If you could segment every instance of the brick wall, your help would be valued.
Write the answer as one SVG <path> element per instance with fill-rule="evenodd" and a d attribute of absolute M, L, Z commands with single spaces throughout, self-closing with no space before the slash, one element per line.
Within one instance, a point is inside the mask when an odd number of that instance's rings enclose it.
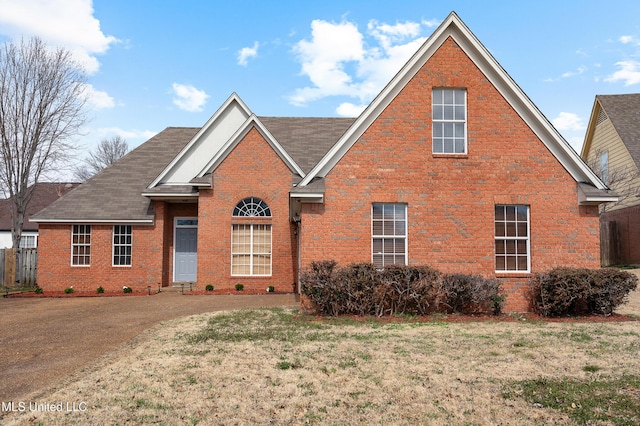
<path fill-rule="evenodd" d="M 199 200 L 198 261 L 198 284 L 202 286 L 212 284 L 217 289 L 233 289 L 237 283 L 243 284 L 246 290 L 253 289 L 264 291 L 268 286 L 273 285 L 277 291 L 292 291 L 297 275 L 297 246 L 294 226 L 289 222 L 289 195 L 292 179 L 292 173 L 259 132 L 254 127 L 222 162 L 213 174 L 214 190 L 201 190 Z M 239 277 L 231 275 L 231 236 L 232 224 L 270 224 L 272 228 L 272 275 L 268 277 Z M 249 196 L 258 197 L 267 203 L 272 213 L 272 218 L 232 218 L 232 212 L 237 203 Z"/>
<path fill-rule="evenodd" d="M 72 285 L 76 292 L 95 292 L 100 285 L 107 291 L 122 291 L 123 286 L 131 287 L 134 292 L 146 292 L 149 285 L 154 289 L 162 282 L 163 252 L 163 241 L 162 234 L 164 213 L 161 208 L 156 214 L 156 224 L 152 226 L 133 226 L 132 231 L 133 250 L 132 266 L 112 266 L 112 249 L 113 225 L 91 225 L 91 251 L 90 266 L 71 266 L 71 225 L 61 225 L 39 224 L 40 237 L 38 251 L 38 284 L 46 291 L 61 291 Z"/>
<path fill-rule="evenodd" d="M 547 270 L 560 265 L 599 267 L 598 213 L 596 207 L 579 207 L 577 203 L 576 183 L 492 85 L 453 40 L 449 38 L 325 178 L 325 205 L 304 204 L 302 218 L 301 264 L 304 268 L 313 260 L 334 259 L 340 263 L 371 262 L 371 204 L 375 202 L 408 204 L 408 255 L 410 264 L 427 264 L 446 272 L 476 273 L 485 276 L 495 276 L 494 251 L 494 206 L 499 203 L 530 205 L 532 272 Z M 433 155 L 431 145 L 431 92 L 433 87 L 465 88 L 467 92 L 468 132 L 468 156 Z M 506 275 L 502 278 L 507 300 L 507 311 L 525 311 L 529 308 L 526 296 L 526 274 Z"/>

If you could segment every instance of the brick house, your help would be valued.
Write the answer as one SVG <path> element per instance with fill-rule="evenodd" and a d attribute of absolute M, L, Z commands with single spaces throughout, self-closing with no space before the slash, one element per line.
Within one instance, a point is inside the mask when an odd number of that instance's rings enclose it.
<path fill-rule="evenodd" d="M 640 94 L 618 94 L 614 95 L 596 95 L 581 154 L 583 158 L 601 178 L 619 197 L 618 202 L 605 204 L 600 207 L 602 254 L 603 265 L 626 264 L 640 264 Z"/>
<path fill-rule="evenodd" d="M 526 282 L 531 273 L 565 265 L 595 268 L 599 266 L 598 204 L 615 200 L 605 185 L 578 156 L 455 13 L 450 15 L 357 119 L 257 117 L 234 93 L 201 128 L 168 128 L 36 216 L 41 231 L 39 282 L 43 288 L 58 289 L 71 285 L 77 290 L 95 291 L 96 286 L 145 290 L 147 285 L 168 285 L 185 281 L 231 289 L 237 282 L 256 289 L 296 290 L 298 271 L 316 260 L 334 259 L 340 263 L 372 262 L 381 267 L 392 264 L 427 264 L 446 272 L 464 272 L 502 279 L 509 311 L 527 311 Z"/>

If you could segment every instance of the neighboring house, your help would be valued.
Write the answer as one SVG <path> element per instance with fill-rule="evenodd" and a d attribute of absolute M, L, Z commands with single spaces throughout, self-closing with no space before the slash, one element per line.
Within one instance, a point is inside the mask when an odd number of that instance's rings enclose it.
<path fill-rule="evenodd" d="M 613 264 L 640 264 L 640 94 L 623 94 L 619 95 L 596 95 L 581 155 L 584 160 L 592 167 L 601 178 L 619 197 L 619 202 L 604 205 L 600 208 L 603 237 L 603 244 L 609 244 L 613 253 L 606 257 Z"/>
<path fill-rule="evenodd" d="M 357 119 L 257 117 L 234 93 L 201 128 L 168 128 L 37 215 L 40 231 L 39 284 L 45 289 L 59 290 L 72 285 L 76 291 L 94 291 L 99 286 L 116 289 L 126 285 L 143 292 L 148 286 L 169 285 L 178 282 L 195 282 L 201 288 L 210 283 L 217 289 L 231 289 L 239 282 L 247 289 L 296 290 L 299 271 L 314 261 L 333 259 L 341 264 L 370 261 L 381 267 L 393 264 L 430 265 L 445 272 L 473 273 L 501 279 L 507 299 L 506 311 L 528 310 L 527 282 L 530 275 L 560 265 L 599 268 L 598 204 L 614 200 L 604 184 L 567 143 L 455 13 L 450 15 Z"/>
<path fill-rule="evenodd" d="M 35 248 L 38 244 L 38 224 L 29 220 L 30 216 L 38 212 L 78 185 L 77 183 L 40 182 L 35 184 L 34 192 L 26 212 L 20 244 L 21 248 Z M 13 208 L 13 201 L 10 199 L 0 199 L 0 249 L 7 248 L 12 248 L 13 244 L 11 230 L 12 225 L 11 214 Z"/>

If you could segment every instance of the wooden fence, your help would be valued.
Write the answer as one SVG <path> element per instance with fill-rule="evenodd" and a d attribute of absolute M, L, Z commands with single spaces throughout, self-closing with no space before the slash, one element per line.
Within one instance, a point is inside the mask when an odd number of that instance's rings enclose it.
<path fill-rule="evenodd" d="M 35 287 L 37 282 L 37 249 L 31 249 L 22 248 L 18 249 L 0 249 L 0 281 L 4 286 L 9 288 L 22 287 Z"/>
<path fill-rule="evenodd" d="M 622 255 L 619 224 L 617 221 L 602 221 L 600 224 L 600 244 L 601 266 L 605 267 L 607 266 L 618 265 L 622 263 Z"/>

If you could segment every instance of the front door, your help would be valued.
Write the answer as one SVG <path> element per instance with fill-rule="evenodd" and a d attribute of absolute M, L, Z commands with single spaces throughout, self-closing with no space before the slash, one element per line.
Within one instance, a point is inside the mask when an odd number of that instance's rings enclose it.
<path fill-rule="evenodd" d="M 175 237 L 174 262 L 174 282 L 193 282 L 197 280 L 197 219 L 193 218 L 176 218 L 174 235 Z"/>

